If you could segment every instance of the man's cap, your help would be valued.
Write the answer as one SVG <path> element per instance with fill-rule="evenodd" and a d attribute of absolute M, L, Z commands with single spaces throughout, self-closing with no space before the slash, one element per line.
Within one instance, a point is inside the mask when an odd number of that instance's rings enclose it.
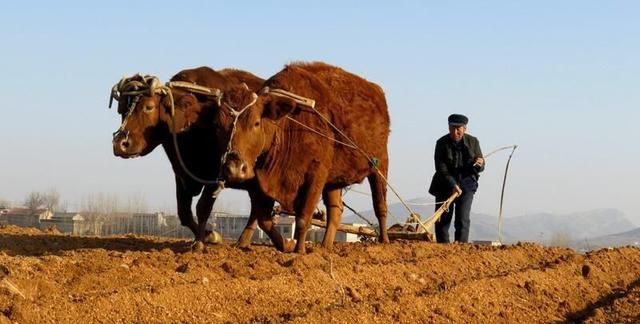
<path fill-rule="evenodd" d="M 467 125 L 468 121 L 468 119 L 466 116 L 459 114 L 453 114 L 448 117 L 448 122 L 450 126 L 454 126 L 456 127 L 463 126 Z"/>

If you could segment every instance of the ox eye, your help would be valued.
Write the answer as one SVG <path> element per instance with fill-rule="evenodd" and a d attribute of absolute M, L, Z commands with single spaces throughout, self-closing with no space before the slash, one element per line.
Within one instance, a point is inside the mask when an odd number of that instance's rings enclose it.
<path fill-rule="evenodd" d="M 143 109 L 144 111 L 144 112 L 148 113 L 154 110 L 155 108 L 155 104 L 148 104 L 146 105 L 145 105 Z"/>
<path fill-rule="evenodd" d="M 260 125 L 260 121 L 259 120 L 254 123 L 254 127 L 259 127 Z"/>

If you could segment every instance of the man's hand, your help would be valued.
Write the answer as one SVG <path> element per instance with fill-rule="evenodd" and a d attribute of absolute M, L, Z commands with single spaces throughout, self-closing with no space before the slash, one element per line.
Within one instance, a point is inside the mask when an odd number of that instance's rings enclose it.
<path fill-rule="evenodd" d="M 458 193 L 458 195 L 461 195 L 462 194 L 462 190 L 457 184 L 454 188 L 453 192 L 451 193 L 453 194 Z"/>
<path fill-rule="evenodd" d="M 482 167 L 484 164 L 484 158 L 480 157 L 476 158 L 474 162 L 473 167 Z"/>

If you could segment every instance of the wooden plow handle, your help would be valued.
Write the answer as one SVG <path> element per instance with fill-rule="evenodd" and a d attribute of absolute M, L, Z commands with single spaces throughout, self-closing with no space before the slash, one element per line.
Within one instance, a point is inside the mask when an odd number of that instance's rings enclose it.
<path fill-rule="evenodd" d="M 458 192 L 454 192 L 441 206 L 428 220 L 423 223 L 424 227 L 431 228 L 440 218 L 444 212 L 448 210 L 450 205 L 460 194 Z"/>

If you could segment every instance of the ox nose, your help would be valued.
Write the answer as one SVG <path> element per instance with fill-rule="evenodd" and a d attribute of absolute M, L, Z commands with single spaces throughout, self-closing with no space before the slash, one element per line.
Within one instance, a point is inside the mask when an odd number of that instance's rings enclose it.
<path fill-rule="evenodd" d="M 131 146 L 131 142 L 125 137 L 121 136 L 115 136 L 113 140 L 113 145 L 114 155 L 119 156 L 127 153 Z"/>
<path fill-rule="evenodd" d="M 131 147 L 131 143 L 128 139 L 124 138 L 117 138 L 113 140 L 114 148 L 114 152 L 116 155 L 121 154 L 126 154 L 130 148 Z"/>
<path fill-rule="evenodd" d="M 247 176 L 247 166 L 240 157 L 239 153 L 235 152 L 231 152 L 227 155 L 223 170 L 225 179 L 233 182 L 237 182 L 246 180 Z"/>
<path fill-rule="evenodd" d="M 130 142 L 126 139 L 124 139 L 120 141 L 119 146 L 121 150 L 121 151 L 126 152 L 130 146 Z"/>

